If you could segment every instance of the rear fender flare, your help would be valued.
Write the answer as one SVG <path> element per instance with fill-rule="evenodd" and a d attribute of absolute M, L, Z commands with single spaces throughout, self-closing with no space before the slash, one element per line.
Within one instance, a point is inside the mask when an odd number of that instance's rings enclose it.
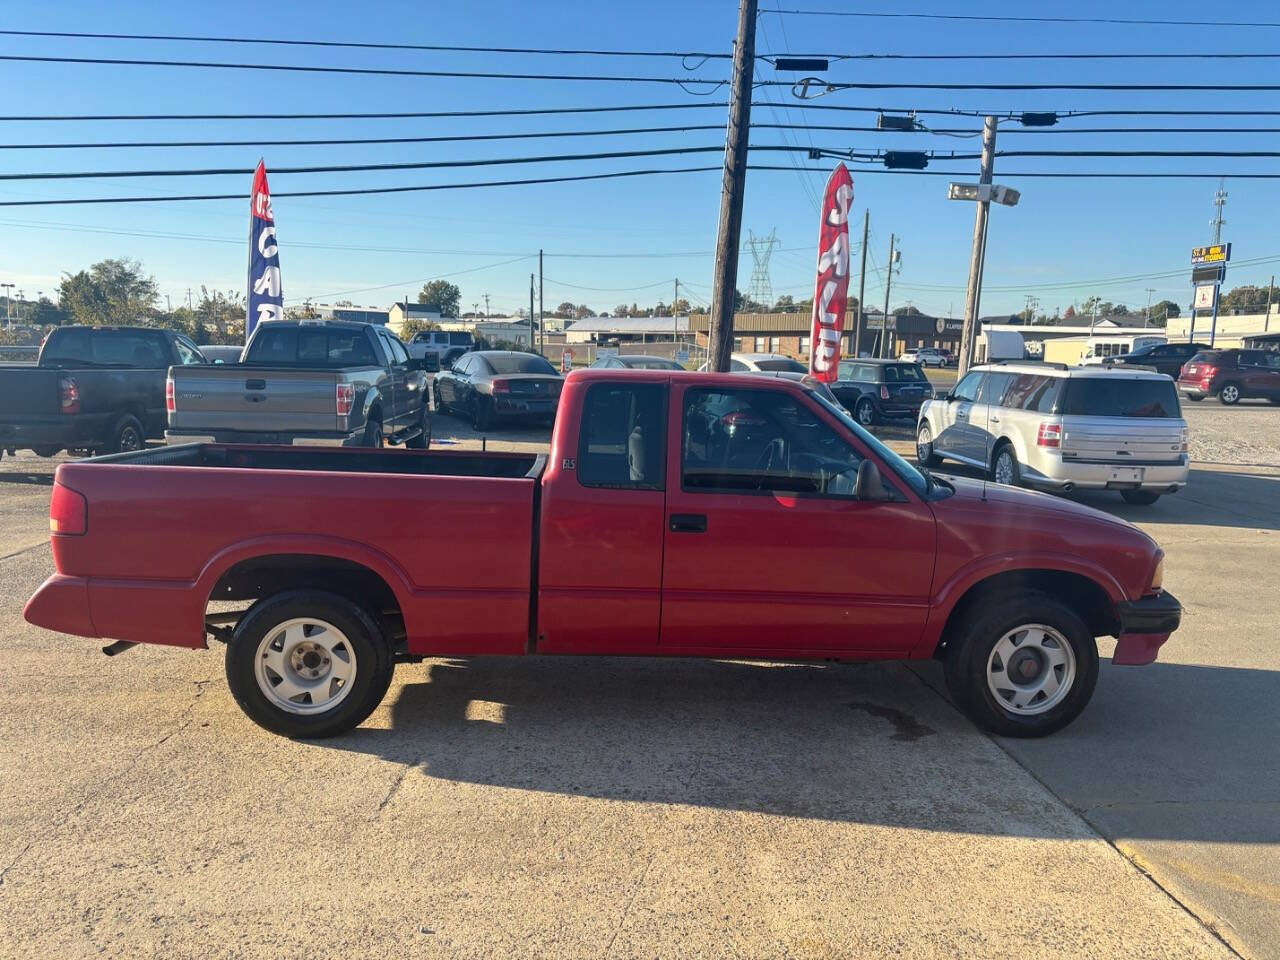
<path fill-rule="evenodd" d="M 385 421 L 385 407 L 380 390 L 376 386 L 370 385 L 366 390 L 361 409 L 362 409 L 363 419 L 367 422 L 369 418 L 371 411 L 376 407 L 383 411 Z"/>

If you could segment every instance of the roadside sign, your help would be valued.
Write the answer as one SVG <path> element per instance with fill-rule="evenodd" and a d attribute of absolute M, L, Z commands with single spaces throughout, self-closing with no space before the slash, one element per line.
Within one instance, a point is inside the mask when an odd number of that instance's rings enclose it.
<path fill-rule="evenodd" d="M 1192 285 L 1209 284 L 1219 284 L 1225 281 L 1225 264 L 1219 263 L 1194 267 L 1191 276 Z"/>
<path fill-rule="evenodd" d="M 575 354 L 571 348 L 565 347 L 562 353 L 561 360 L 561 372 L 567 374 L 571 370 Z"/>
<path fill-rule="evenodd" d="M 1192 249 L 1191 263 L 1198 264 L 1227 263 L 1230 259 L 1231 243 L 1217 244 L 1208 246 L 1196 247 Z"/>
<path fill-rule="evenodd" d="M 1195 287 L 1194 309 L 1201 310 L 1209 310 L 1213 309 L 1218 288 L 1216 284 L 1206 284 Z"/>

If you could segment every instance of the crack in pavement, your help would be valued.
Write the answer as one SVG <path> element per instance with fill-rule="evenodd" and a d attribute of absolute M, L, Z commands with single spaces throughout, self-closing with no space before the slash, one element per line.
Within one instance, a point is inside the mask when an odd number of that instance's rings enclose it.
<path fill-rule="evenodd" d="M 421 758 L 415 758 L 409 763 L 403 765 L 401 770 L 389 788 L 374 814 L 370 819 L 370 822 L 378 819 L 397 793 L 409 773 L 421 762 Z"/>
<path fill-rule="evenodd" d="M 49 540 L 43 540 L 43 541 L 20 549 L 16 551 L 0 556 L 1 561 L 17 557 L 43 547 L 49 546 Z"/>
<path fill-rule="evenodd" d="M 209 684 L 213 682 L 213 678 L 193 681 L 197 688 L 194 696 L 180 714 L 174 727 L 157 740 L 139 749 L 123 768 L 106 778 L 97 781 L 97 787 L 88 793 L 70 809 L 56 817 L 57 825 L 32 838 L 13 860 L 0 870 L 0 886 L 4 883 L 6 877 L 25 857 L 37 842 L 42 842 L 54 833 L 63 823 L 82 812 L 101 792 L 103 788 L 116 782 L 128 775 L 146 756 L 186 729 L 194 720 L 194 711 Z"/>
<path fill-rule="evenodd" d="M 650 855 L 639 877 L 623 910 L 616 927 L 606 947 L 604 954 L 606 958 L 610 955 L 617 938 L 623 928 L 638 894 L 643 887 L 657 854 L 655 849 Z"/>

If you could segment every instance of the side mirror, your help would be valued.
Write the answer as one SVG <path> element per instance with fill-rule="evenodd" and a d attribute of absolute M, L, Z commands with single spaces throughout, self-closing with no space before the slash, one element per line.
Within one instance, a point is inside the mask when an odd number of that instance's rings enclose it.
<path fill-rule="evenodd" d="M 855 486 L 855 494 L 858 500 L 865 501 L 884 501 L 888 499 L 888 495 L 883 485 L 880 473 L 876 464 L 870 460 L 863 460 L 859 466 Z"/>

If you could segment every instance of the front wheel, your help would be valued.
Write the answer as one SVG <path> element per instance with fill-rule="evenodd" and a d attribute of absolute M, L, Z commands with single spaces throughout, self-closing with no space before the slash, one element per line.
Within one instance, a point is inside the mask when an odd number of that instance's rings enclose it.
<path fill-rule="evenodd" d="M 1225 405 L 1233 405 L 1239 402 L 1241 398 L 1241 393 L 1239 385 L 1232 383 L 1226 383 L 1221 389 L 1219 395 L 1220 402 Z"/>
<path fill-rule="evenodd" d="M 492 414 L 489 402 L 482 396 L 476 395 L 472 401 L 472 425 L 475 430 L 482 431 L 489 429 L 492 421 Z"/>
<path fill-rule="evenodd" d="M 1184 395 L 1186 399 L 1196 403 L 1203 401 L 1204 397 L 1203 395 L 1192 395 L 1188 394 Z"/>
<path fill-rule="evenodd" d="M 983 729 L 998 735 L 1017 737 L 1040 737 L 1056 731 L 1073 721 L 1090 701 L 1098 676 L 1097 644 L 1083 620 L 1074 611 L 1049 595 L 1032 591 L 1012 601 L 977 604 L 948 641 L 944 664 L 945 681 L 955 704 Z"/>
<path fill-rule="evenodd" d="M 863 397 L 855 404 L 855 416 L 859 424 L 866 428 L 873 426 L 876 421 L 876 414 L 874 404 L 869 398 Z"/>
<path fill-rule="evenodd" d="M 240 621 L 226 650 L 225 668 L 229 687 L 237 703 L 251 720 L 269 731 L 291 738 L 322 738 L 345 733 L 363 722 L 382 701 L 395 671 L 390 646 L 370 614 L 351 600 L 325 591 L 291 590 L 258 601 Z"/>
<path fill-rule="evenodd" d="M 420 433 L 406 441 L 405 446 L 409 449 L 428 449 L 431 437 L 432 421 L 430 412 L 424 402 L 420 411 L 419 420 Z"/>
<path fill-rule="evenodd" d="M 1123 490 L 1119 492 L 1126 503 L 1137 505 L 1150 505 L 1156 503 L 1161 494 L 1155 492 L 1140 490 Z"/>
<path fill-rule="evenodd" d="M 926 467 L 935 467 L 941 464 L 942 460 L 934 451 L 933 440 L 930 427 L 927 423 L 922 423 L 919 428 L 917 439 L 917 462 Z"/>

